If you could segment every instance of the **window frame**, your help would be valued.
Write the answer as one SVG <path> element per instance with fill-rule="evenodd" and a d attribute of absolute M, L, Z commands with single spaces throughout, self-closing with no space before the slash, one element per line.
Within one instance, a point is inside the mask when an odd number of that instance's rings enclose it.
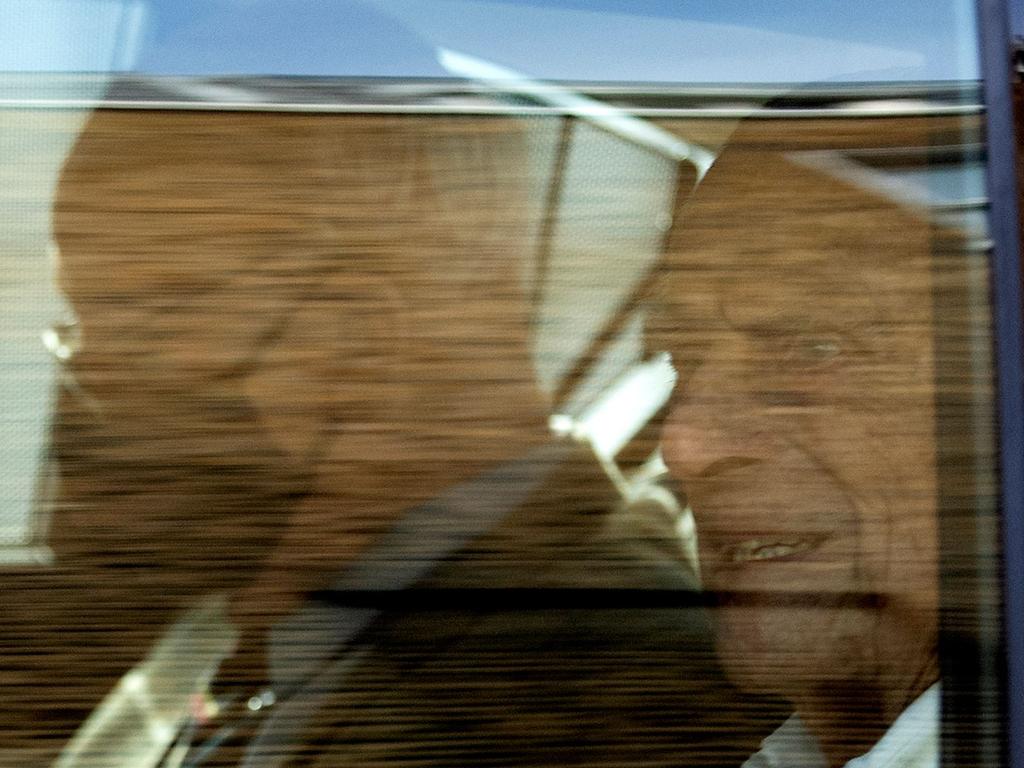
<path fill-rule="evenodd" d="M 1024 570 L 1024 369 L 1022 363 L 1021 256 L 1019 230 L 1018 192 L 1015 172 L 1017 159 L 1011 93 L 1010 17 L 1012 0 L 976 0 L 987 144 L 987 177 L 990 201 L 989 216 L 990 237 L 993 243 L 990 265 L 991 269 L 999 441 L 999 490 L 1001 510 L 1003 558 L 1003 617 L 1005 664 L 1003 699 L 1005 731 L 1006 764 L 1012 768 L 1024 768 L 1024 701 L 1015 693 L 1024 690 Z"/>

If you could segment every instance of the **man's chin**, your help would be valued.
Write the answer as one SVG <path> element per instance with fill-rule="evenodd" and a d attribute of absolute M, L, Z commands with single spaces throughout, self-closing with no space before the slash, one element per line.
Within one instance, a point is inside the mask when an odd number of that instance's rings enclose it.
<path fill-rule="evenodd" d="M 764 624 L 758 617 L 764 611 L 747 608 L 719 608 L 714 612 L 717 654 L 729 681 L 747 693 L 779 693 L 780 675 L 786 675 L 784 668 L 787 654 L 771 649 L 763 632 Z"/>
<path fill-rule="evenodd" d="M 716 646 L 720 662 L 729 680 L 743 691 L 754 694 L 777 695 L 792 699 L 804 691 L 848 677 L 859 653 L 854 647 L 868 639 L 856 633 L 863 617 L 859 611 L 822 608 L 816 609 L 769 606 L 765 607 L 723 607 L 715 610 Z M 837 648 L 845 648 L 852 653 L 837 652 Z"/>
<path fill-rule="evenodd" d="M 760 655 L 739 653 L 736 649 L 719 642 L 717 646 L 720 663 L 728 680 L 737 688 L 746 693 L 764 695 L 785 695 L 783 681 L 785 674 L 777 664 L 772 664 L 770 659 Z"/>

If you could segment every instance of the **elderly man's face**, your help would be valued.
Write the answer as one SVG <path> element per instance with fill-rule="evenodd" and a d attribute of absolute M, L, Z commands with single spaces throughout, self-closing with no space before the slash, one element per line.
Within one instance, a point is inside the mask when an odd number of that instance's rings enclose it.
<path fill-rule="evenodd" d="M 937 603 L 932 313 L 928 230 L 908 215 L 831 180 L 761 157 L 756 180 L 744 172 L 743 158 L 713 171 L 686 215 L 671 250 L 673 272 L 664 286 L 661 323 L 681 381 L 664 430 L 662 448 L 668 466 L 687 494 L 697 521 L 703 585 L 723 598 L 716 615 L 720 653 L 728 670 L 743 686 L 797 698 L 820 686 L 863 687 L 882 691 L 911 685 L 899 677 L 921 675 L 935 653 Z"/>

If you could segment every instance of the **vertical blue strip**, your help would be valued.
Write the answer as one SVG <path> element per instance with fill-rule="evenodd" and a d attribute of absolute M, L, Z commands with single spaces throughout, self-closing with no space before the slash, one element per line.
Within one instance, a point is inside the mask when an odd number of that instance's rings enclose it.
<path fill-rule="evenodd" d="M 989 224 L 994 247 L 992 265 L 1000 435 L 1000 464 L 1003 522 L 1005 623 L 1007 659 L 1006 698 L 1007 713 L 1008 765 L 1012 768 L 1024 768 L 1024 594 L 1024 420 L 1022 363 L 1020 250 L 1017 203 L 1015 138 L 1011 92 L 1009 5 L 1021 0 L 977 0 L 981 59 L 987 122 L 988 177 L 990 201 Z"/>
<path fill-rule="evenodd" d="M 1024 0 L 1007 0 L 1009 11 L 1010 28 L 1012 33 L 1015 37 L 1024 37 Z"/>

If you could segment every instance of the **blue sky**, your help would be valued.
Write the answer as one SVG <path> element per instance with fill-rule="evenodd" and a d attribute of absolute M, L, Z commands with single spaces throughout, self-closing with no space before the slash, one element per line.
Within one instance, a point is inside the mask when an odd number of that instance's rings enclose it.
<path fill-rule="evenodd" d="M 440 46 L 469 54 L 540 79 L 657 82 L 774 82 L 973 79 L 977 77 L 973 0 L 770 0 L 371 0 L 0 0 L 0 70 L 115 71 L 130 69 L 159 74 L 216 75 L 236 74 L 442 76 L 435 52 Z"/>

